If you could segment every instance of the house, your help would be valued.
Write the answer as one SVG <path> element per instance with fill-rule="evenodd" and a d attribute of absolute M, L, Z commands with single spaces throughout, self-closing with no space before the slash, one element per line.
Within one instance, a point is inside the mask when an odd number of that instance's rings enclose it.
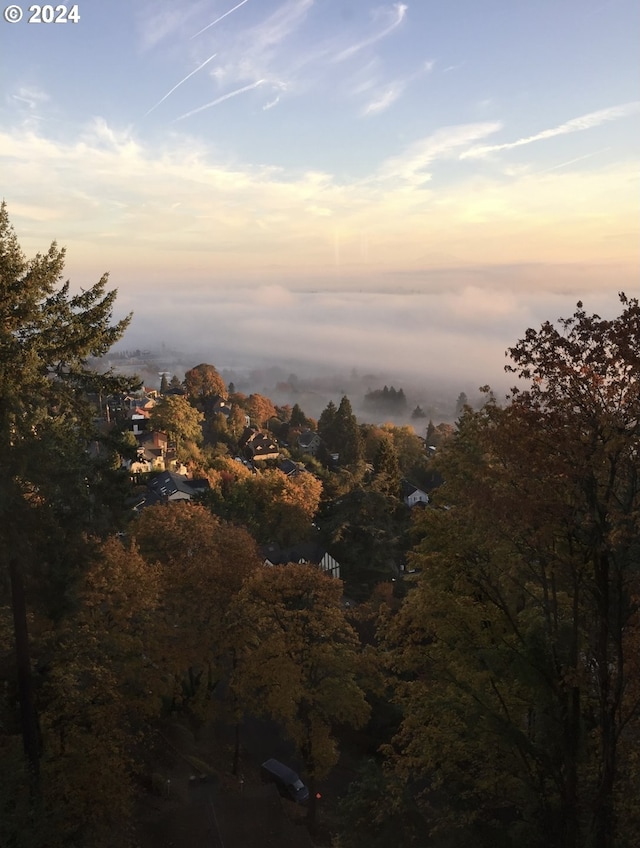
<path fill-rule="evenodd" d="M 276 545 L 270 545 L 263 547 L 261 551 L 264 557 L 264 564 L 268 566 L 284 565 L 288 563 L 313 564 L 332 577 L 340 578 L 340 565 L 320 543 L 309 542 L 286 548 L 281 548 Z"/>
<path fill-rule="evenodd" d="M 239 444 L 243 449 L 246 457 L 254 461 L 272 459 L 277 459 L 280 454 L 279 447 L 276 440 L 269 433 L 264 433 L 253 428 L 246 428 L 240 440 Z"/>
<path fill-rule="evenodd" d="M 138 444 L 136 460 L 127 465 L 132 474 L 155 471 L 173 470 L 176 462 L 175 455 L 175 447 L 170 447 L 167 434 L 159 431 L 141 432 L 136 437 Z"/>
<path fill-rule="evenodd" d="M 176 501 L 189 501 L 196 495 L 211 488 L 207 479 L 190 479 L 185 476 L 168 470 L 157 474 L 147 483 L 147 491 L 142 494 L 133 507 L 136 511 L 151 505 Z"/>
<path fill-rule="evenodd" d="M 306 430 L 298 435 L 298 448 L 304 453 L 314 456 L 316 455 L 321 444 L 320 436 L 315 432 L 311 430 Z"/>
<path fill-rule="evenodd" d="M 411 508 L 419 504 L 425 505 L 429 503 L 429 498 L 428 494 L 404 478 L 401 482 L 401 494 L 405 504 Z"/>
<path fill-rule="evenodd" d="M 285 459 L 277 464 L 276 468 L 289 477 L 295 476 L 305 471 L 305 470 L 300 464 L 296 463 L 289 459 Z"/>
<path fill-rule="evenodd" d="M 143 389 L 139 390 L 123 397 L 123 407 L 129 410 L 138 409 L 150 411 L 156 403 L 157 399 L 157 393 L 155 390 Z"/>
<path fill-rule="evenodd" d="M 150 417 L 150 413 L 147 409 L 140 407 L 135 407 L 128 412 L 128 417 L 131 422 L 131 430 L 136 436 L 147 430 L 147 423 Z"/>

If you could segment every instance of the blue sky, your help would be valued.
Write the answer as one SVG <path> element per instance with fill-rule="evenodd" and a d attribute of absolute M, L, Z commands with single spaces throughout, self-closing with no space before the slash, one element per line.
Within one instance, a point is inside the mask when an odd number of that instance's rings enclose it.
<path fill-rule="evenodd" d="M 578 297 L 597 310 L 615 309 L 615 292 L 637 293 L 639 258 L 638 172 L 640 127 L 639 60 L 640 8 L 635 0 L 469 0 L 372 3 L 367 0 L 201 0 L 176 3 L 162 0 L 80 0 L 78 24 L 26 24 L 0 22 L 2 88 L 0 150 L 3 195 L 24 249 L 31 254 L 55 239 L 68 248 L 68 275 L 79 286 L 109 270 L 123 310 L 136 311 L 131 333 L 180 341 L 203 335 L 215 323 L 219 348 L 265 351 L 274 344 L 274 326 L 288 326 L 287 346 L 299 357 L 329 356 L 346 363 L 369 357 L 382 363 L 437 362 L 462 375 L 473 365 L 499 372 L 504 349 L 531 324 L 571 312 Z"/>

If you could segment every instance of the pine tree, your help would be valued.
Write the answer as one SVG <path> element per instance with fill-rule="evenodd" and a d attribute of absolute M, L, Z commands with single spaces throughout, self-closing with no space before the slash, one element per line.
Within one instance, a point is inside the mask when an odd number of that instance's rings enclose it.
<path fill-rule="evenodd" d="M 318 432 L 328 450 L 332 451 L 336 449 L 337 445 L 335 427 L 337 409 L 333 401 L 329 401 L 328 405 L 323 411 L 318 422 Z"/>
<path fill-rule="evenodd" d="M 335 415 L 335 433 L 336 447 L 340 456 L 340 464 L 345 465 L 352 465 L 362 460 L 363 456 L 363 446 L 360 431 L 348 397 L 344 395 Z"/>
<path fill-rule="evenodd" d="M 37 589 L 40 600 L 54 603 L 70 593 L 71 561 L 76 569 L 81 558 L 83 532 L 108 519 L 101 508 L 101 489 L 110 470 L 96 462 L 86 446 L 93 441 L 94 410 L 88 401 L 89 393 L 109 394 L 132 388 L 132 382 L 89 369 L 87 358 L 101 356 L 122 336 L 130 318 L 111 324 L 116 291 L 106 292 L 107 274 L 91 287 L 71 295 L 69 281 L 61 283 L 66 252 L 54 242 L 46 253 L 29 260 L 22 253 L 4 202 L 0 207 L 0 455 L 0 566 L 2 576 L 9 574 L 14 617 L 23 741 L 33 780 L 37 781 L 39 754 L 37 726 L 31 691 L 26 605 Z"/>

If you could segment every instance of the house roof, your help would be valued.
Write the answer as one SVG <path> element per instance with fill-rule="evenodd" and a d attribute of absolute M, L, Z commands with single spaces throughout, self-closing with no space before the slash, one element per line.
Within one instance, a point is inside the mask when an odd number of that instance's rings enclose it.
<path fill-rule="evenodd" d="M 179 492 L 192 496 L 197 493 L 206 490 L 209 486 L 209 482 L 205 479 L 200 479 L 190 480 L 185 476 L 169 471 L 157 473 L 149 482 L 148 487 L 151 492 L 160 497 L 169 497 Z"/>
<path fill-rule="evenodd" d="M 320 439 L 319 435 L 315 431 L 308 430 L 299 434 L 298 439 L 298 445 L 302 448 L 307 447 L 312 444 L 315 439 L 319 440 Z"/>
<path fill-rule="evenodd" d="M 277 464 L 278 471 L 279 470 L 288 476 L 292 476 L 303 471 L 298 464 L 289 459 L 285 459 Z"/>
<path fill-rule="evenodd" d="M 401 491 L 402 497 L 408 497 L 417 492 L 421 492 L 426 495 L 426 492 L 406 479 L 402 479 L 401 484 Z"/>
<path fill-rule="evenodd" d="M 278 545 L 273 544 L 264 546 L 260 549 L 263 556 L 273 565 L 279 565 L 291 562 L 308 562 L 318 565 L 327 552 L 326 547 L 318 543 L 312 542 L 304 542 L 290 547 L 282 548 Z"/>

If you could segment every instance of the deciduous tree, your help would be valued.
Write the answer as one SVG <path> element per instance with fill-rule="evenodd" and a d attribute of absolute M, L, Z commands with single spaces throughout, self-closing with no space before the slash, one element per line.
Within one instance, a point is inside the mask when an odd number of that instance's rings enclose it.
<path fill-rule="evenodd" d="M 282 722 L 297 747 L 304 762 L 310 790 L 309 819 L 314 824 L 316 780 L 323 777 L 338 760 L 338 752 L 334 729 L 339 724 L 359 727 L 367 721 L 369 708 L 357 680 L 359 642 L 356 634 L 346 620 L 342 604 L 342 584 L 313 566 L 292 564 L 282 567 L 260 568 L 251 575 L 236 598 L 234 612 L 237 622 L 239 653 L 234 685 L 249 701 L 255 709 Z"/>
<path fill-rule="evenodd" d="M 186 371 L 184 381 L 185 390 L 189 399 L 206 414 L 209 403 L 213 398 L 226 396 L 226 389 L 224 380 L 213 365 L 202 363 Z"/>
<path fill-rule="evenodd" d="M 451 509 L 426 511 L 423 536 L 412 561 L 423 569 L 420 582 L 391 628 L 407 717 L 395 744 L 398 771 L 421 788 L 425 814 L 434 825 L 487 845 L 506 833 L 520 844 L 605 848 L 637 842 L 640 832 L 637 812 L 620 805 L 635 780 L 629 749 L 638 751 L 640 704 L 633 684 L 639 579 L 640 487 L 638 444 L 640 436 L 640 310 L 637 300 L 621 296 L 623 312 L 611 321 L 587 315 L 580 304 L 573 317 L 530 331 L 509 351 L 513 365 L 507 366 L 529 385 L 513 390 L 510 404 L 502 409 L 492 400 L 479 413 L 467 409 L 440 461 L 446 482 L 440 491 L 440 504 Z"/>
<path fill-rule="evenodd" d="M 130 528 L 144 558 L 160 564 L 158 620 L 163 624 L 162 632 L 158 632 L 155 646 L 148 648 L 159 666 L 167 669 L 175 681 L 174 696 L 176 705 L 183 705 L 199 715 L 206 715 L 212 707 L 211 695 L 222 676 L 229 673 L 229 654 L 236 642 L 236 636 L 225 622 L 226 610 L 233 597 L 237 594 L 244 580 L 260 564 L 255 542 L 244 529 L 222 522 L 201 504 L 175 503 L 145 509 Z"/>
<path fill-rule="evenodd" d="M 200 445 L 203 440 L 203 436 L 201 423 L 204 419 L 204 414 L 190 404 L 186 397 L 179 395 L 169 395 L 162 398 L 151 410 L 150 419 L 151 426 L 155 429 L 166 433 L 175 442 L 178 451 L 185 441 L 190 441 Z"/>
<path fill-rule="evenodd" d="M 276 415 L 276 410 L 274 405 L 270 399 L 257 393 L 250 395 L 246 402 L 246 408 L 249 415 L 253 422 L 259 427 L 263 426 L 270 418 Z"/>

